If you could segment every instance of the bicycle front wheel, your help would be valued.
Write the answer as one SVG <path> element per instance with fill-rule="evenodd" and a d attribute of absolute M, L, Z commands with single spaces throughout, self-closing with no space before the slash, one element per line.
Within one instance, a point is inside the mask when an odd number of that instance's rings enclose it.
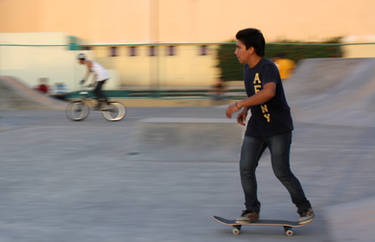
<path fill-rule="evenodd" d="M 119 121 L 123 119 L 126 115 L 127 114 L 127 110 L 126 107 L 119 103 L 115 102 L 110 102 L 106 107 L 102 109 L 102 113 L 105 119 L 109 121 Z"/>
<path fill-rule="evenodd" d="M 72 120 L 75 121 L 81 121 L 88 117 L 89 112 L 89 108 L 84 102 L 80 101 L 75 101 L 70 103 L 69 103 L 66 108 L 66 114 L 67 118 Z"/>

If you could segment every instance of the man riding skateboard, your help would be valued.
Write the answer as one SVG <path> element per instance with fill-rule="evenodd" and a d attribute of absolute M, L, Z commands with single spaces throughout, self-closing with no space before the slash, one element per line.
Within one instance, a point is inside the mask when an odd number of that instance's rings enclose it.
<path fill-rule="evenodd" d="M 275 175 L 288 191 L 300 217 L 298 222 L 301 224 L 309 222 L 315 216 L 310 203 L 307 199 L 300 183 L 291 171 L 289 158 L 292 136 L 293 124 L 289 107 L 286 100 L 279 72 L 275 64 L 270 60 L 263 57 L 265 52 L 265 41 L 263 35 L 259 30 L 250 28 L 239 31 L 236 36 L 237 40 L 235 54 L 240 63 L 244 65 L 244 83 L 248 98 L 230 105 L 226 110 L 226 117 L 231 118 L 233 114 L 240 111 L 237 118 L 238 124 L 245 125 L 249 108 L 251 111 L 251 118 L 249 119 L 241 150 L 240 167 L 241 182 L 245 197 L 245 209 L 237 220 L 239 222 L 255 222 L 259 219 L 260 205 L 257 196 L 257 184 L 255 172 L 260 158 L 266 148 L 270 149 L 272 166 Z"/>

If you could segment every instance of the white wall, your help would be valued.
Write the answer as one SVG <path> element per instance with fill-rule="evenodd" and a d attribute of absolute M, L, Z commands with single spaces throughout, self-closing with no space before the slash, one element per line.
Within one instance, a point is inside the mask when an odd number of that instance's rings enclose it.
<path fill-rule="evenodd" d="M 68 36 L 63 33 L 0 33 L 0 65 L 0 75 L 9 76 L 13 76 L 19 79 L 27 85 L 31 87 L 38 86 L 40 78 L 48 78 L 50 87 L 58 82 L 62 82 L 66 84 L 69 90 L 75 90 L 79 88 L 78 83 L 82 78 L 86 71 L 85 66 L 79 65 L 76 58 L 77 54 L 83 51 L 70 51 L 66 45 L 68 44 Z M 115 88 L 116 86 L 115 72 L 110 70 L 111 75 L 111 79 L 106 85 L 106 89 Z M 63 46 L 30 46 L 31 45 L 65 45 Z M 27 45 L 29 46 L 6 46 L 10 44 Z M 90 57 L 91 53 L 87 50 L 85 53 Z"/>

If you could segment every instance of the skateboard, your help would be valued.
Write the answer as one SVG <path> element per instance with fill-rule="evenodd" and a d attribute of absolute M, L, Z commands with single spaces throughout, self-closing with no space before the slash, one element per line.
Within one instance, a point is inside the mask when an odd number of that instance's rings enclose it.
<path fill-rule="evenodd" d="M 231 220 L 216 216 L 212 216 L 216 221 L 225 225 L 228 225 L 233 227 L 232 232 L 234 235 L 239 235 L 242 226 L 280 226 L 284 227 L 285 235 L 289 237 L 293 236 L 294 232 L 293 232 L 292 228 L 296 228 L 304 226 L 312 222 L 312 219 L 306 221 L 302 224 L 299 223 L 295 221 L 280 220 L 268 219 L 261 219 L 254 223 L 250 223 L 246 222 L 237 223 L 236 220 Z"/>

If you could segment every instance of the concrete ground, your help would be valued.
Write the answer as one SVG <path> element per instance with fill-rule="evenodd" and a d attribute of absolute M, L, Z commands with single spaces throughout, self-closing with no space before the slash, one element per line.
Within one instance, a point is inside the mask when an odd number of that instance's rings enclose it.
<path fill-rule="evenodd" d="M 223 106 L 210 107 L 128 108 L 128 118 L 119 122 L 108 122 L 97 112 L 92 112 L 86 121 L 73 122 L 66 119 L 63 111 L 34 110 L 24 111 L 0 111 L 0 241 L 24 242 L 77 241 L 83 242 L 158 241 L 291 241 L 373 241 L 375 182 L 375 145 L 375 126 L 349 125 L 334 125 L 320 122 L 310 123 L 296 118 L 294 137 L 291 154 L 292 166 L 316 212 L 316 219 L 309 225 L 295 230 L 294 238 L 284 237 L 282 227 L 245 227 L 239 236 L 232 235 L 231 228 L 215 222 L 210 216 L 217 215 L 230 218 L 238 216 L 243 208 L 243 198 L 239 177 L 238 164 L 243 128 L 225 118 Z M 263 157 L 257 172 L 259 195 L 262 205 L 262 218 L 297 219 L 296 209 L 291 202 L 288 193 L 273 175 L 267 152 Z M 361 226 L 353 226 L 353 221 L 362 221 Z"/>
<path fill-rule="evenodd" d="M 212 104 L 211 100 L 165 100 L 151 101 L 151 105 L 194 105 L 194 107 L 129 107 L 127 119 L 114 123 L 108 122 L 97 112 L 92 112 L 86 121 L 78 122 L 68 121 L 63 110 L 36 110 L 43 107 L 55 107 L 49 101 L 14 82 L 1 82 L 0 91 L 1 109 L 20 108 L 32 110 L 0 110 L 0 241 L 23 242 L 77 241 L 84 242 L 151 241 L 155 242 L 212 241 L 310 241 L 375 241 L 375 166 L 374 162 L 375 152 L 375 59 L 333 59 L 305 59 L 298 67 L 294 75 L 284 83 L 287 98 L 292 110 L 295 123 L 294 139 L 291 152 L 292 168 L 299 179 L 317 215 L 312 224 L 296 229 L 294 238 L 284 237 L 282 228 L 256 227 L 245 227 L 241 235 L 236 237 L 231 234 L 231 228 L 215 222 L 210 216 L 217 215 L 230 218 L 237 217 L 243 208 L 243 197 L 238 168 L 239 153 L 244 129 L 231 120 L 224 118 L 225 106 L 203 106 Z M 273 175 L 268 153 L 264 154 L 257 171 L 259 197 L 262 203 L 261 218 L 297 219 L 296 209 L 291 202 L 286 190 Z M 125 105 L 132 106 L 135 101 L 122 100 Z"/>

